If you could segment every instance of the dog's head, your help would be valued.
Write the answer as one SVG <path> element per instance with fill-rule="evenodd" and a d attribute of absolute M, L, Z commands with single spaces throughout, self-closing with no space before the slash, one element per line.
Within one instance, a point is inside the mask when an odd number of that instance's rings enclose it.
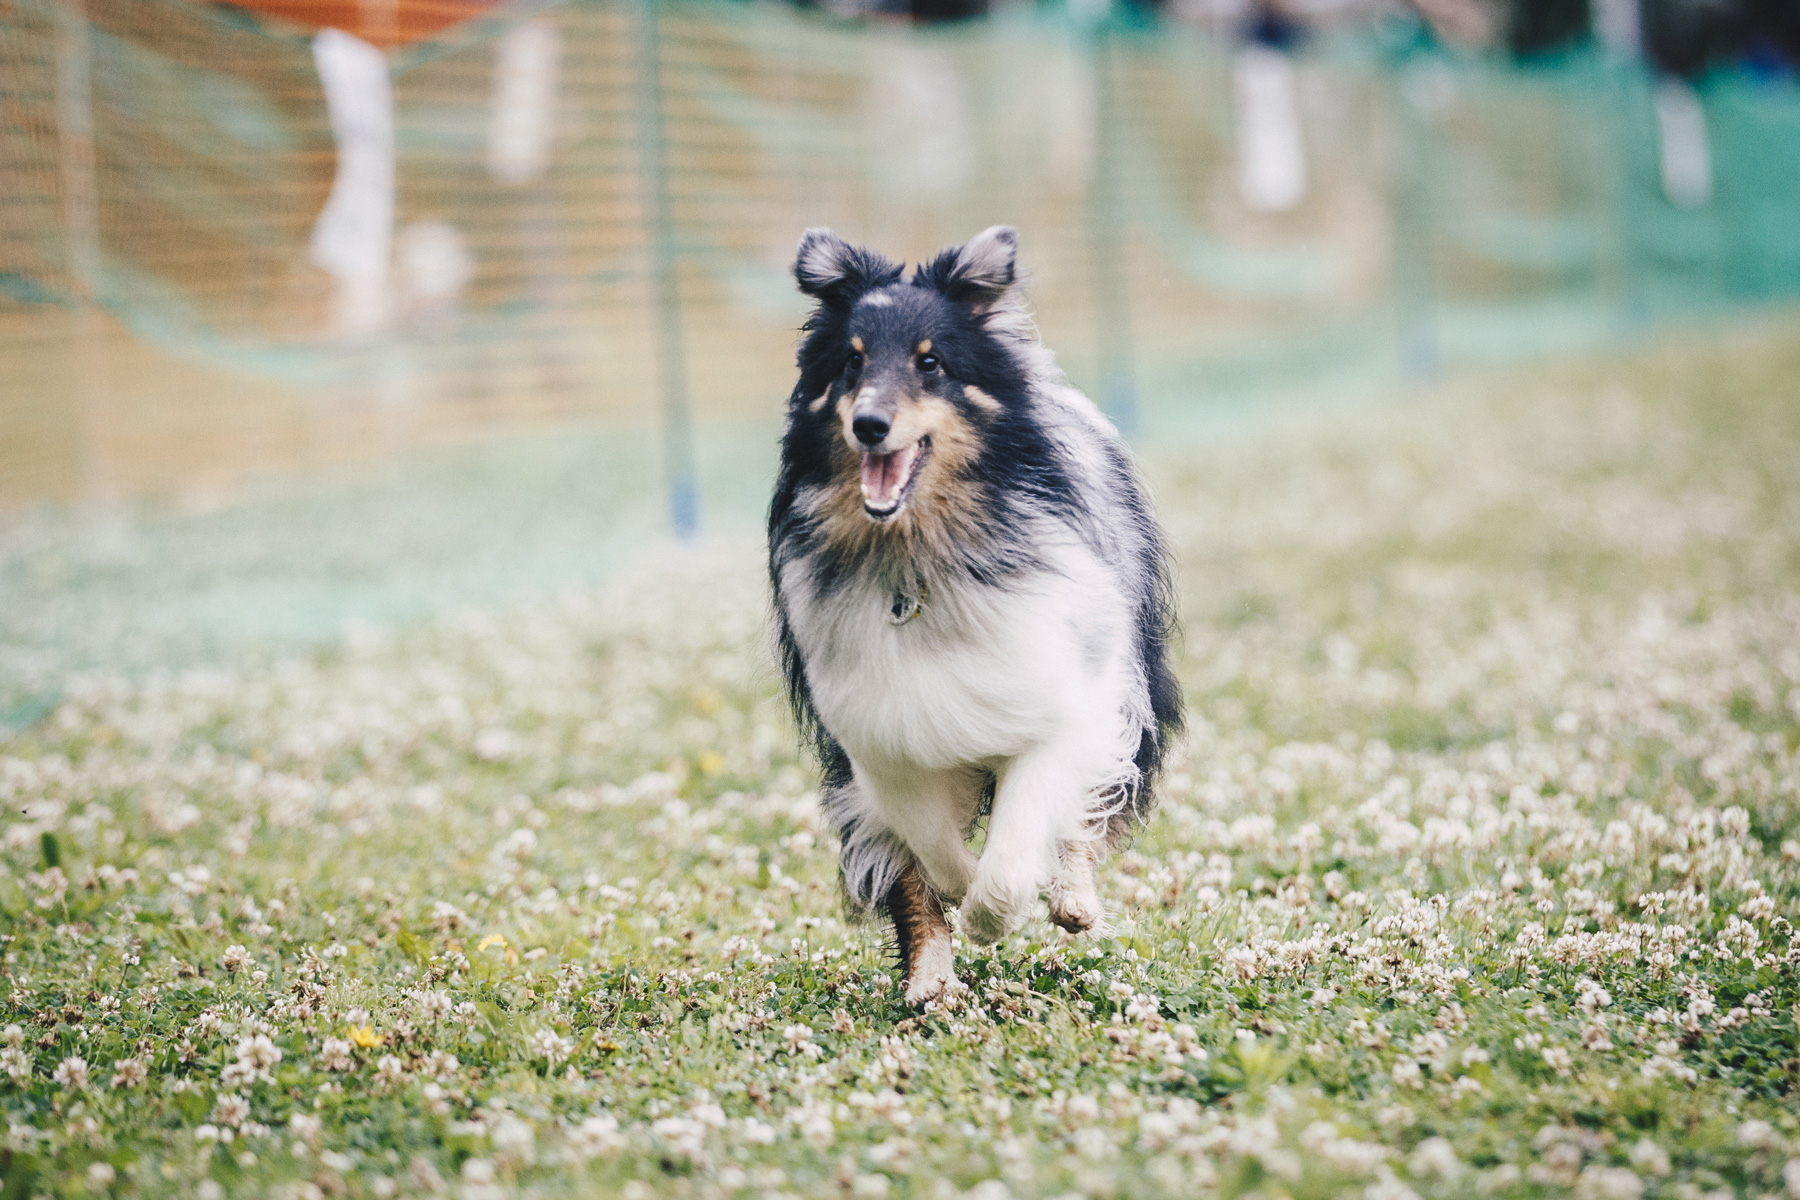
<path fill-rule="evenodd" d="M 906 280 L 900 265 L 873 251 L 848 244 L 828 229 L 810 229 L 801 240 L 794 272 L 802 291 L 818 300 L 800 353 L 801 381 L 793 397 L 790 430 L 805 435 L 844 501 L 859 499 L 860 521 L 899 528 L 929 512 L 974 503 L 976 467 L 996 430 L 1023 406 L 1029 382 L 1015 345 L 1021 310 L 1013 297 L 1017 236 L 1011 227 L 997 226 L 923 264 Z"/>

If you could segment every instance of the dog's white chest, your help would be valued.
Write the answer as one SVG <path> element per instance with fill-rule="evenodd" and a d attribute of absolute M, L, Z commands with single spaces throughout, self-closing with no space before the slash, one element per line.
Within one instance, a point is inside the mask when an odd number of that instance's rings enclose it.
<path fill-rule="evenodd" d="M 927 595 L 914 614 L 912 597 L 854 585 L 822 597 L 797 577 L 787 589 L 793 632 L 801 648 L 814 704 L 827 729 L 856 760 L 944 768 L 1008 758 L 1049 739 L 1094 706 L 1117 708 L 1125 647 L 1119 606 L 1096 594 L 1085 573 L 1045 575 L 1014 589 L 986 588 L 951 596 Z"/>

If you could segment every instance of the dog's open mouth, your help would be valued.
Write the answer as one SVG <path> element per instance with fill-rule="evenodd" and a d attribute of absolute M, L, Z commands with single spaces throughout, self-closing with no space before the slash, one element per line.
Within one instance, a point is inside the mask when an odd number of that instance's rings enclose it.
<path fill-rule="evenodd" d="M 897 514 L 903 507 L 925 459 L 929 453 L 929 437 L 924 437 L 910 446 L 887 454 L 863 453 L 861 459 L 861 488 L 865 513 L 877 520 L 885 520 Z"/>

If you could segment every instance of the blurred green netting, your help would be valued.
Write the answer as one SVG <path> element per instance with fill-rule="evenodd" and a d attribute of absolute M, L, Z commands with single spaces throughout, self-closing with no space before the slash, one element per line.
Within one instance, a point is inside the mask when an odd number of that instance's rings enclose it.
<path fill-rule="evenodd" d="M 491 546 L 464 588 L 429 570 L 390 594 L 486 600 L 519 582 L 587 579 L 623 536 L 657 524 L 671 474 L 695 482 L 705 522 L 748 523 L 762 499 L 803 306 L 786 273 L 799 230 L 818 223 L 914 258 L 999 221 L 1019 226 L 1042 331 L 1072 376 L 1148 440 L 1165 444 L 1280 396 L 1364 396 L 1412 371 L 1603 344 L 1667 322 L 1800 295 L 1800 89 L 1723 77 L 1700 88 L 1706 193 L 1671 203 L 1657 86 L 1641 67 L 1584 55 L 1529 69 L 1451 56 L 1376 32 L 1322 36 L 1291 60 L 1306 187 L 1284 212 L 1253 208 L 1239 180 L 1239 50 L 1193 29 L 1073 24 L 1060 9 L 1007 6 L 982 23 L 932 29 L 843 24 L 781 5 L 608 0 L 520 3 L 390 55 L 395 190 L 384 317 L 346 330 L 337 280 L 308 251 L 341 159 L 309 33 L 185 0 L 0 0 L 0 503 L 224 491 L 270 469 L 321 488 L 264 522 L 270 531 L 320 522 L 367 534 L 368 495 L 336 486 L 326 465 L 511 433 L 503 449 L 393 469 L 390 498 L 463 517 L 410 523 L 375 559 L 429 564 Z M 11 646 L 49 646 L 83 608 L 56 600 L 43 515 L 4 571 Z M 407 603 L 337 603 L 371 575 L 369 551 L 309 546 L 331 586 L 265 588 L 284 628 L 333 627 L 352 614 L 408 612 Z M 541 163 L 508 163 L 495 134 L 522 54 L 549 98 Z M 236 587 L 256 569 L 221 557 L 206 569 Z M 203 547 L 209 517 L 186 515 L 176 540 Z M 189 585 L 168 584 L 169 605 L 192 605 Z"/>

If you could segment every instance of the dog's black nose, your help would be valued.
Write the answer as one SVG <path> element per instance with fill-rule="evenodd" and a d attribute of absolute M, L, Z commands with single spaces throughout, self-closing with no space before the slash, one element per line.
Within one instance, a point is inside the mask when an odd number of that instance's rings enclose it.
<path fill-rule="evenodd" d="M 873 446 L 880 443 L 889 433 L 892 424 L 886 419 L 878 415 L 866 414 L 857 416 L 853 419 L 852 426 L 856 438 L 866 446 Z"/>

